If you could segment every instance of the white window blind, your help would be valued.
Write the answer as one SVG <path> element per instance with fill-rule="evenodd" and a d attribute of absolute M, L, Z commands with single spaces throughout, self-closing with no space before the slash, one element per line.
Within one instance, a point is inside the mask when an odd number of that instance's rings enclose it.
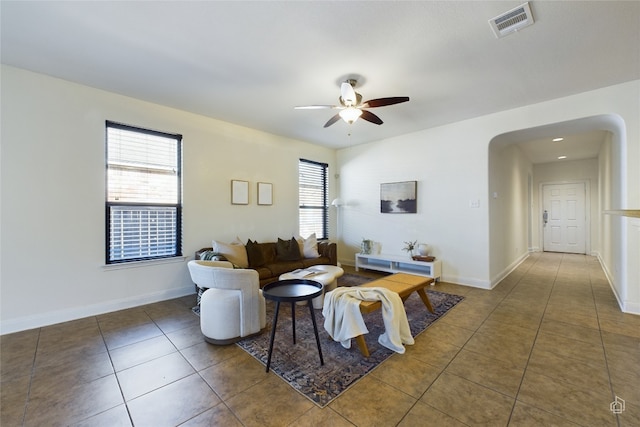
<path fill-rule="evenodd" d="M 324 163 L 314 162 L 309 160 L 299 159 L 299 232 L 301 236 L 306 237 L 314 233 L 321 239 L 328 239 L 328 192 L 327 173 L 328 165 Z"/>
<path fill-rule="evenodd" d="M 181 255 L 181 189 L 180 154 L 181 136 L 146 130 L 107 121 L 107 263 L 112 263 L 175 256 Z"/>

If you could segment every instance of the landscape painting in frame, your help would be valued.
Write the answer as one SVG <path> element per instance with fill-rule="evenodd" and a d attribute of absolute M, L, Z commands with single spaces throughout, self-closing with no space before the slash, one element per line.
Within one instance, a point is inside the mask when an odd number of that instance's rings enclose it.
<path fill-rule="evenodd" d="M 385 183 L 381 184 L 380 191 L 380 199 L 381 213 L 417 213 L 417 204 L 416 195 L 417 181 L 405 181 L 407 182 Z"/>

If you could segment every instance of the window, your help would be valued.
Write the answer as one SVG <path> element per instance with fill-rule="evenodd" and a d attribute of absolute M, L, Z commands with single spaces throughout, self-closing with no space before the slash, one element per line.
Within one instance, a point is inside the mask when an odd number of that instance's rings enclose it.
<path fill-rule="evenodd" d="M 107 121 L 106 126 L 106 264 L 182 256 L 181 237 L 181 135 L 165 133 L 142 129 Z"/>
<path fill-rule="evenodd" d="M 307 237 L 315 232 L 318 239 L 328 239 L 328 191 L 327 176 L 328 164 L 301 159 L 299 161 L 299 231 L 301 236 Z"/>

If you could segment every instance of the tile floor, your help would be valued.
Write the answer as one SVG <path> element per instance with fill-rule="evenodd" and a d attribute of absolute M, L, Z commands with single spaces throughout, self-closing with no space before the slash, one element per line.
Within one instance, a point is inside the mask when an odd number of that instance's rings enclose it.
<path fill-rule="evenodd" d="M 470 426 L 485 425 L 640 426 L 640 317 L 621 313 L 596 258 L 577 255 L 534 253 L 491 292 L 440 282 L 434 289 L 464 295 L 466 299 L 416 339 L 404 355 L 395 355 L 325 408 L 318 408 L 236 346 L 215 347 L 202 341 L 197 318 L 189 310 L 196 298 L 191 296 L 8 335 L 1 336 L 1 426 L 177 426 L 415 426 L 425 425 Z M 625 400 L 625 411 L 615 416 L 609 409 L 615 395 Z"/>

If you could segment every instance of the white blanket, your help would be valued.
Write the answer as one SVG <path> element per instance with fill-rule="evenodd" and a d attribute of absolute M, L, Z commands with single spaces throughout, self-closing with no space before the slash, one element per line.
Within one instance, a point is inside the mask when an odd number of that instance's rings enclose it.
<path fill-rule="evenodd" d="M 351 339 L 369 332 L 363 320 L 360 310 L 360 301 L 381 301 L 382 307 L 382 314 L 385 327 L 385 333 L 381 334 L 377 341 L 383 346 L 401 354 L 405 352 L 404 344 L 410 345 L 414 344 L 403 303 L 398 294 L 385 288 L 375 287 L 360 288 L 356 287 L 340 287 L 326 294 L 322 313 L 325 318 L 324 327 L 333 339 L 340 342 L 346 348 L 350 348 Z"/>

